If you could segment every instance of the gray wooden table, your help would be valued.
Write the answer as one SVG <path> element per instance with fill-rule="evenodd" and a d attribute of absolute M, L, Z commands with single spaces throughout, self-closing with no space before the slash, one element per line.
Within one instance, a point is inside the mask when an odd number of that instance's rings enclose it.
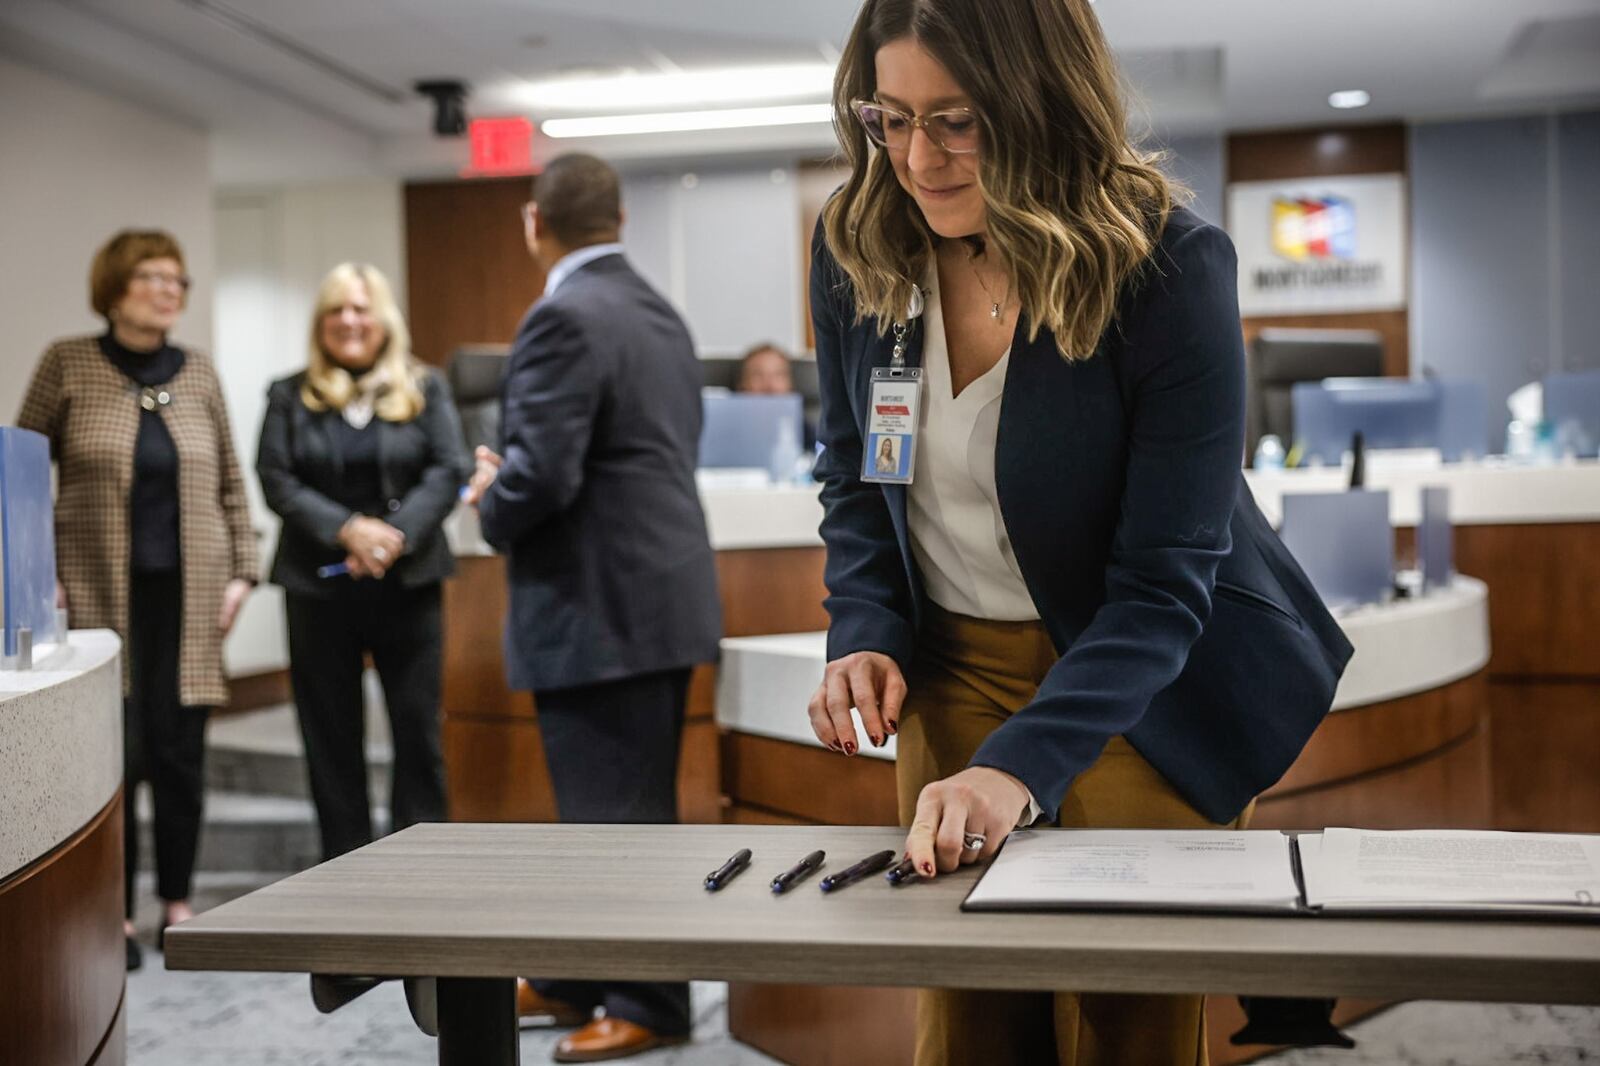
<path fill-rule="evenodd" d="M 655 980 L 697 979 L 828 984 L 980 987 L 1558 1003 L 1600 1003 L 1600 923 L 1127 914 L 962 914 L 958 906 L 978 874 L 975 869 L 896 889 L 877 876 L 830 895 L 818 891 L 817 880 L 876 850 L 902 846 L 897 829 L 848 827 L 427 824 L 414 827 L 216 908 L 166 933 L 166 963 L 170 969 L 270 971 L 436 978 L 440 1062 L 517 1062 L 513 976 Z M 769 880 L 816 847 L 827 851 L 826 867 L 784 896 L 772 895 Z M 754 850 L 752 866 L 720 893 L 705 892 L 702 879 L 742 846 Z"/>

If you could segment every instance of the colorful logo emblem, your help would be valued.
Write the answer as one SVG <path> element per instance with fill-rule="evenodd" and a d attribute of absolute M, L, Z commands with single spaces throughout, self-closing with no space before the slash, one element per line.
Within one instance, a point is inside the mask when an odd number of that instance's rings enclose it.
<path fill-rule="evenodd" d="M 1334 195 L 1318 198 L 1275 198 L 1273 202 L 1273 250 L 1281 257 L 1295 261 L 1331 259 L 1353 259 L 1356 253 L 1355 212 L 1352 203 L 1347 199 Z"/>

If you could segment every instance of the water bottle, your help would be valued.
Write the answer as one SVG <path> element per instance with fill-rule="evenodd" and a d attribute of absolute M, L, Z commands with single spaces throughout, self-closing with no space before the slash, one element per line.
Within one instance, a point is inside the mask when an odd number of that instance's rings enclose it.
<path fill-rule="evenodd" d="M 1284 468 L 1285 450 L 1280 438 L 1273 433 L 1261 436 L 1254 454 L 1253 467 L 1257 470 L 1280 470 Z"/>

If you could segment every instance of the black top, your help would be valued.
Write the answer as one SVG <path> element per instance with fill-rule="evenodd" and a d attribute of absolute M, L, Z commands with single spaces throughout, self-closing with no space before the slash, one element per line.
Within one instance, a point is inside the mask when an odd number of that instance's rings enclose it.
<path fill-rule="evenodd" d="M 381 475 L 377 420 L 376 416 L 360 429 L 355 428 L 340 415 L 329 420 L 334 446 L 340 453 L 343 465 L 342 476 L 330 495 L 336 502 L 359 514 L 384 516 L 385 499 Z"/>
<path fill-rule="evenodd" d="M 178 452 L 157 404 L 152 408 L 142 408 L 134 455 L 133 482 L 129 497 L 130 521 L 130 566 L 137 571 L 173 571 L 180 566 Z M 98 339 L 101 351 L 112 364 L 133 382 L 136 392 L 149 387 L 161 395 L 171 395 L 157 388 L 170 382 L 185 365 L 184 351 L 166 342 L 153 352 L 139 352 L 123 346 L 109 331 Z"/>

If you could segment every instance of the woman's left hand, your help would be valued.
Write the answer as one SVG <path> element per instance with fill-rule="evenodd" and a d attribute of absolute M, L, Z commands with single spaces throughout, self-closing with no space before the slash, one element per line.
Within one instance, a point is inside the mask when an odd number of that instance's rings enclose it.
<path fill-rule="evenodd" d="M 925 785 L 919 796 L 915 817 L 906 840 L 906 854 L 923 877 L 932 877 L 936 871 L 943 872 L 993 856 L 1029 805 L 1029 792 L 1020 780 L 1003 771 L 988 767 L 969 767 L 950 777 Z M 966 848 L 966 838 L 974 833 L 984 837 L 979 848 Z"/>
<path fill-rule="evenodd" d="M 225 637 L 230 632 L 241 608 L 253 588 L 253 583 L 241 578 L 233 578 L 226 585 L 218 618 L 218 628 Z"/>

